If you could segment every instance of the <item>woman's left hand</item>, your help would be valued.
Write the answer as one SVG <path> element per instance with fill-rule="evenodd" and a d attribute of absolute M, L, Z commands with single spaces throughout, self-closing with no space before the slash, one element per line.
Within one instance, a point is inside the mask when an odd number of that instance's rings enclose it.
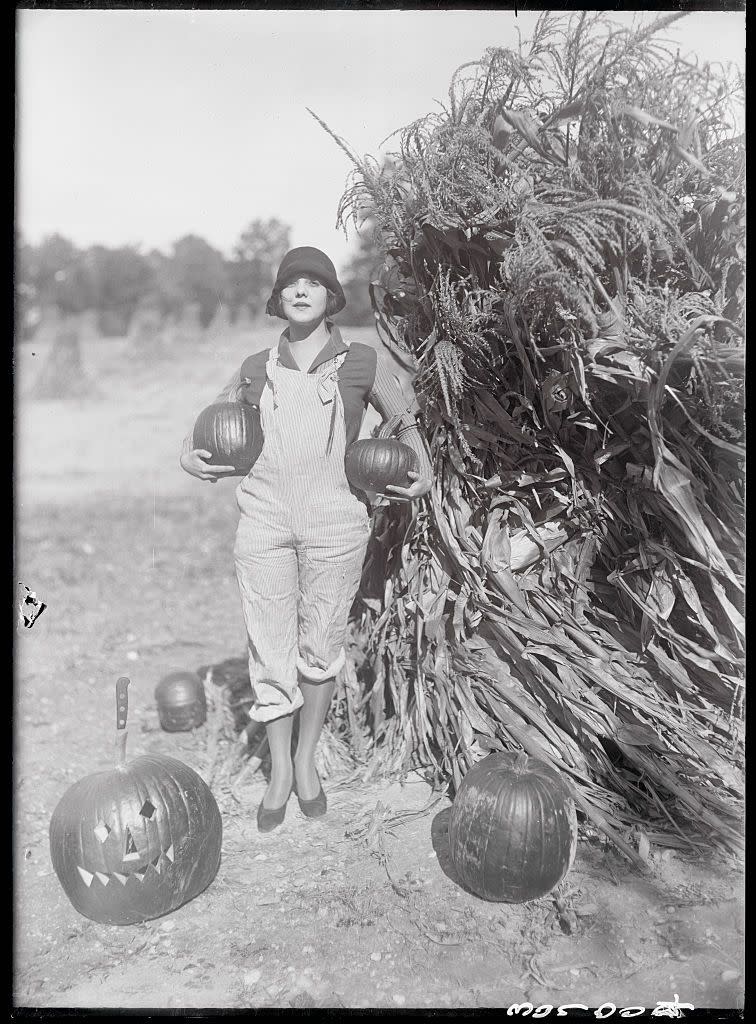
<path fill-rule="evenodd" d="M 432 484 L 432 479 L 427 477 L 423 477 L 417 472 L 410 470 L 407 475 L 410 479 L 414 480 L 410 487 L 403 487 L 395 485 L 387 485 L 384 492 L 378 496 L 391 501 L 408 502 L 420 498 L 428 492 Z"/>

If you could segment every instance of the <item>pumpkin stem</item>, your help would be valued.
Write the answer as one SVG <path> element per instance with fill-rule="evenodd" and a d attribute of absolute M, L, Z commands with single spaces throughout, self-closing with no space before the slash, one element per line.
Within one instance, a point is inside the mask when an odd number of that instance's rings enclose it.
<path fill-rule="evenodd" d="M 529 758 L 527 753 L 524 751 L 519 751 L 517 754 L 514 766 L 514 770 L 519 774 L 523 772 L 527 766 Z"/>

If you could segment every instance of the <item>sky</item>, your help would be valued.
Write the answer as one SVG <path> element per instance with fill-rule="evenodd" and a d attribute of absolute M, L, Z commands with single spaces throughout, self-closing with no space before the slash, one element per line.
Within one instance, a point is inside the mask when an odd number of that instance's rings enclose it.
<path fill-rule="evenodd" d="M 196 232 L 227 255 L 249 221 L 276 217 L 291 226 L 291 245 L 314 245 L 326 251 L 342 271 L 357 241 L 336 228 L 337 208 L 351 168 L 347 156 L 305 110 L 309 106 L 360 155 L 378 155 L 385 137 L 446 101 L 451 73 L 462 63 L 479 59 L 487 46 L 517 45 L 517 26 L 527 39 L 538 14 L 494 9 L 421 11 L 19 10 L 17 20 L 16 227 L 34 244 L 58 231 L 80 246 L 133 244 L 168 251 L 175 239 Z M 743 13 L 695 12 L 665 32 L 681 49 L 702 59 L 744 62 L 745 22 Z M 625 12 L 611 16 L 627 25 L 634 15 Z"/>

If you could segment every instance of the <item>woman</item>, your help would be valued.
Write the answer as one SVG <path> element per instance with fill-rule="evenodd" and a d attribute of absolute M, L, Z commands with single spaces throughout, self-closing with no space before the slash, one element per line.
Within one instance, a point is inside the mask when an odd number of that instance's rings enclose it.
<path fill-rule="evenodd" d="M 312 818 L 326 813 L 327 804 L 314 763 L 315 750 L 334 689 L 335 677 L 345 660 L 344 645 L 348 613 L 358 587 L 370 529 L 366 498 L 348 484 L 344 469 L 344 451 L 358 436 L 364 411 L 370 403 L 384 419 L 401 415 L 397 436 L 415 450 L 419 466 L 408 488 L 389 486 L 384 497 L 403 502 L 420 498 L 431 487 L 431 466 L 423 440 L 403 394 L 383 356 L 367 345 L 346 343 L 329 319 L 347 304 L 332 262 L 320 249 L 299 246 L 282 259 L 266 312 L 289 321 L 276 346 L 248 357 L 215 402 L 237 399 L 260 409 L 263 442 L 252 467 L 235 491 L 240 514 L 234 556 L 249 644 L 249 671 L 255 700 L 249 717 L 265 723 L 271 758 L 271 777 L 257 814 L 259 831 L 270 831 L 284 820 L 288 798 L 294 788 L 302 812 Z M 212 482 L 234 471 L 232 466 L 208 466 L 209 451 L 192 448 L 191 436 L 185 440 L 180 465 L 194 477 Z M 293 714 L 300 714 L 298 742 L 293 762 L 291 756 Z"/>

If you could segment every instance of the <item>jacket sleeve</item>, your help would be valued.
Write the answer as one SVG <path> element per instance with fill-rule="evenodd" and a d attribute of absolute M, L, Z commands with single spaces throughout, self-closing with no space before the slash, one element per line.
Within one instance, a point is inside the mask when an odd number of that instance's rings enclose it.
<path fill-rule="evenodd" d="M 418 471 L 422 477 L 432 478 L 432 468 L 426 444 L 418 427 L 413 413 L 405 395 L 384 356 L 379 351 L 378 355 L 374 382 L 369 395 L 369 401 L 381 416 L 384 422 L 396 415 L 401 415 L 401 419 L 393 433 L 396 438 L 409 446 L 416 454 L 418 465 Z"/>
<path fill-rule="evenodd" d="M 241 371 L 238 369 L 220 393 L 213 400 L 212 404 L 219 404 L 234 400 L 231 396 L 235 396 L 242 382 Z M 191 431 L 184 439 L 182 443 L 181 455 L 183 456 L 193 450 L 193 431 Z"/>

